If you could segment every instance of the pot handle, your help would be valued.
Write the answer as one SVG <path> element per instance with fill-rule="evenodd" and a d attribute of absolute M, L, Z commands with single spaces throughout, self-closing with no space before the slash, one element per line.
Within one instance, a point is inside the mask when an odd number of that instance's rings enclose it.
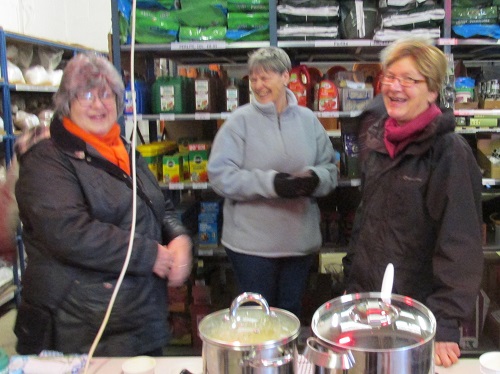
<path fill-rule="evenodd" d="M 249 357 L 246 359 L 242 359 L 243 366 L 249 366 L 255 368 L 281 367 L 293 361 L 294 360 L 294 356 L 293 352 L 289 350 L 285 350 L 283 353 L 283 356 L 269 359 L 266 359 L 254 357 Z M 255 351 L 254 354 L 255 356 Z"/>
<path fill-rule="evenodd" d="M 306 359 L 317 366 L 330 369 L 338 369 L 347 370 L 352 368 L 355 364 L 355 360 L 350 350 L 334 347 L 327 345 L 315 337 L 309 337 L 303 354 Z"/>
<path fill-rule="evenodd" d="M 267 302 L 261 294 L 245 292 L 240 295 L 234 299 L 231 305 L 230 310 L 231 317 L 235 318 L 237 309 L 243 304 L 249 302 L 253 302 L 259 304 L 264 310 L 267 315 L 270 315 L 270 308 Z"/>

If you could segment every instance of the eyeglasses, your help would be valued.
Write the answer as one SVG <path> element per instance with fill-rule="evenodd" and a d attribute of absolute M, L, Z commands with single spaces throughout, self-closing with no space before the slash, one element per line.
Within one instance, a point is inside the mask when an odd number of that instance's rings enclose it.
<path fill-rule="evenodd" d="M 100 91 L 97 95 L 92 91 L 77 92 L 76 97 L 82 107 L 88 107 L 93 104 L 98 97 L 103 105 L 109 105 L 115 101 L 116 96 L 114 92 L 108 89 L 104 89 L 106 90 Z"/>
<path fill-rule="evenodd" d="M 426 82 L 426 80 L 420 80 L 409 77 L 398 77 L 392 74 L 384 74 L 383 76 L 382 74 L 381 84 L 386 85 L 392 85 L 396 80 L 403 87 L 412 87 L 418 83 Z"/>

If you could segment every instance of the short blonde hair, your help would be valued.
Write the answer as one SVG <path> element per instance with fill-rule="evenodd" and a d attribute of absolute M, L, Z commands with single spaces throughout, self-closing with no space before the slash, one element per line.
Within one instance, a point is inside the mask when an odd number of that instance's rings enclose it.
<path fill-rule="evenodd" d="M 404 58 L 409 57 L 413 60 L 417 69 L 425 78 L 429 91 L 439 93 L 443 85 L 446 76 L 447 68 L 447 59 L 444 53 L 438 48 L 433 45 L 430 39 L 414 37 L 409 37 L 397 41 L 391 44 L 382 50 L 380 54 L 380 58 L 384 71 L 394 63 Z"/>

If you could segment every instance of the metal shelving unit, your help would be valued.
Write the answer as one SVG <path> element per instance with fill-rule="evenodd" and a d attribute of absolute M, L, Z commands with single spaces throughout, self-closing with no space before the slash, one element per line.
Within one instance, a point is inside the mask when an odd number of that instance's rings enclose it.
<path fill-rule="evenodd" d="M 277 0 L 270 0 L 270 37 L 269 41 L 246 43 L 208 42 L 135 45 L 136 59 L 146 64 L 151 63 L 154 58 L 168 58 L 178 65 L 217 64 L 246 64 L 250 50 L 267 46 L 278 46 L 286 50 L 294 63 L 317 64 L 332 62 L 340 63 L 379 62 L 379 52 L 390 43 L 364 39 L 346 40 L 286 41 L 277 39 L 277 17 L 276 10 Z M 474 38 L 464 39 L 452 37 L 451 0 L 444 0 L 445 17 L 442 29 L 442 37 L 434 41 L 447 54 L 453 54 L 455 60 L 474 61 L 481 64 L 500 64 L 500 44 L 498 40 L 489 38 Z M 207 114 L 157 115 L 141 115 L 140 119 L 173 121 L 176 120 L 225 120 L 229 113 L 213 113 Z M 131 51 L 130 45 L 119 45 L 118 37 L 113 37 L 113 60 L 117 68 L 122 69 L 121 58 Z M 500 133 L 500 127 L 482 128 L 468 127 L 457 127 L 456 132 L 468 136 L 477 136 L 477 134 L 489 133 L 493 134 Z M 470 117 L 488 115 L 500 116 L 500 110 L 461 110 L 454 111 L 455 116 Z M 486 260 L 497 260 L 500 249 L 499 245 L 490 242 L 484 246 Z M 317 117 L 347 118 L 359 116 L 360 112 L 340 112 L 324 113 L 316 112 Z M 219 258 L 224 255 L 220 247 L 198 249 L 200 256 Z M 485 177 L 482 182 L 485 190 L 495 191 L 500 184 L 500 180 Z M 113 34 L 118 35 L 118 17 L 117 0 L 112 0 Z M 359 187 L 361 182 L 359 178 L 349 179 L 339 180 L 340 187 Z M 330 137 L 339 139 L 342 135 L 341 130 L 327 131 Z M 481 350 L 463 352 L 469 355 L 477 355 Z M 343 249 L 334 249 L 335 252 Z"/>

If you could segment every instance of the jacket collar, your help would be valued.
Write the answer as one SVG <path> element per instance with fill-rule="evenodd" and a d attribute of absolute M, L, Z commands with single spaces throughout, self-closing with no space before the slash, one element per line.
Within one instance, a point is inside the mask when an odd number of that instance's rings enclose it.
<path fill-rule="evenodd" d="M 420 154 L 428 150 L 432 144 L 435 137 L 447 133 L 454 132 L 455 126 L 455 120 L 453 111 L 445 110 L 442 114 L 436 117 L 407 148 L 406 153 L 416 154 Z M 383 140 L 384 136 L 386 116 L 382 117 L 373 125 L 368 128 L 366 136 L 366 146 L 370 149 L 382 153 L 388 153 Z"/>

